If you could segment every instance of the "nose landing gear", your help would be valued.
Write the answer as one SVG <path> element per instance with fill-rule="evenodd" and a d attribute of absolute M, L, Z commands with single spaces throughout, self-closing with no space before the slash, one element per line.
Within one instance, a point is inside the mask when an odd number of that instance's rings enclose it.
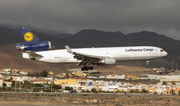
<path fill-rule="evenodd" d="M 149 65 L 150 61 L 146 61 L 146 68 L 149 68 Z"/>

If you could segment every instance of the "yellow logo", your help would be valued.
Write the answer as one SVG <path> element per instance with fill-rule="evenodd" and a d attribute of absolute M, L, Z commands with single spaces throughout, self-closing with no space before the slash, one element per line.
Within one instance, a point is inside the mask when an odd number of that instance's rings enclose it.
<path fill-rule="evenodd" d="M 24 37 L 25 41 L 29 42 L 33 40 L 33 34 L 30 32 L 26 32 L 24 35 Z"/>

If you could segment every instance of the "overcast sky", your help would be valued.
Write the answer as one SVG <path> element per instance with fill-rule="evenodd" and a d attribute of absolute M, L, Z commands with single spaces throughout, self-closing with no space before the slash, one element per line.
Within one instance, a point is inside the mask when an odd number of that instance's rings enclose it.
<path fill-rule="evenodd" d="M 151 31 L 156 32 L 160 34 L 180 40 L 180 0 L 0 0 L 0 24 L 1 26 L 5 25 L 9 25 L 17 27 L 20 26 L 28 26 L 30 30 L 45 30 L 47 31 L 51 30 L 65 33 L 69 33 L 73 34 L 83 29 L 95 29 L 105 31 L 109 31 L 114 32 L 119 31 L 125 34 L 142 31 Z"/>

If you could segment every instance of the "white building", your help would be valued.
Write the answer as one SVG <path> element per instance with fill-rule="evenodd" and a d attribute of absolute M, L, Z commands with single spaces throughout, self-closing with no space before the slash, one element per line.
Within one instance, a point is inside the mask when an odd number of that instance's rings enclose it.
<path fill-rule="evenodd" d="M 87 85 L 81 87 L 83 88 L 80 89 L 87 91 L 88 89 L 90 92 L 93 87 L 94 89 L 94 86 L 85 86 Z"/>
<path fill-rule="evenodd" d="M 22 75 L 27 75 L 28 73 L 29 72 L 22 71 L 18 72 Z"/>
<path fill-rule="evenodd" d="M 11 72 L 11 69 L 2 69 L 7 72 Z"/>
<path fill-rule="evenodd" d="M 102 76 L 98 77 L 101 78 L 114 79 L 125 79 L 125 75 L 107 75 L 106 77 Z"/>
<path fill-rule="evenodd" d="M 99 77 L 91 76 L 87 76 L 87 78 L 97 79 Z"/>
<path fill-rule="evenodd" d="M 3 87 L 3 78 L 1 76 L 0 81 L 0 87 Z"/>
<path fill-rule="evenodd" d="M 19 69 L 12 69 L 12 71 L 10 71 L 14 74 L 17 74 L 19 71 Z"/>
<path fill-rule="evenodd" d="M 6 87 L 11 87 L 12 83 L 11 81 L 4 81 L 5 84 L 6 82 Z"/>
<path fill-rule="evenodd" d="M 45 83 L 50 84 L 52 81 L 44 79 L 35 79 L 33 80 L 29 80 L 28 82 L 36 84 L 44 84 Z"/>
<path fill-rule="evenodd" d="M 174 75 L 170 76 L 160 75 L 148 75 L 149 80 L 150 79 L 154 79 L 158 80 L 166 78 L 164 79 L 180 79 L 180 75 Z"/>
<path fill-rule="evenodd" d="M 15 79 L 17 81 L 23 82 L 29 80 L 33 79 L 32 78 L 27 76 L 22 76 L 24 77 L 13 77 L 13 79 Z"/>
<path fill-rule="evenodd" d="M 10 72 L 2 70 L 0 70 L 0 74 L 10 74 Z"/>

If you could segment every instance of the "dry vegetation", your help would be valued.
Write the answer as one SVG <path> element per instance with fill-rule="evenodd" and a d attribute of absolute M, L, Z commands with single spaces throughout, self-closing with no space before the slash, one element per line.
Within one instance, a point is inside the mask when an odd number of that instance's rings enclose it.
<path fill-rule="evenodd" d="M 145 106 L 143 105 L 150 106 L 168 106 L 172 105 L 175 106 L 179 106 L 180 101 L 180 97 L 178 96 L 170 96 L 150 95 L 124 95 L 110 94 L 106 95 L 102 94 L 82 94 L 84 95 L 76 94 L 32 94 L 1 94 L 0 96 L 1 106 L 6 106 L 11 104 L 15 104 L 12 106 L 23 105 L 34 105 L 39 106 L 43 105 L 48 106 L 54 106 L 63 105 L 67 106 L 71 105 L 82 106 L 86 105 L 105 106 Z"/>

